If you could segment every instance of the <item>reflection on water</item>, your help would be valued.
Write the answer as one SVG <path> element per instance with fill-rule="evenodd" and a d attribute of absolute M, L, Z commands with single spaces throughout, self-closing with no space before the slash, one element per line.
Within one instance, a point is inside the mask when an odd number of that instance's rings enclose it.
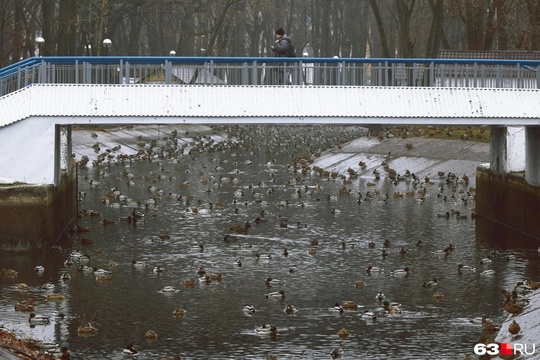
<path fill-rule="evenodd" d="M 188 359 L 263 359 L 270 353 L 281 359 L 328 359 L 334 347 L 343 348 L 343 359 L 400 359 L 453 358 L 471 352 L 482 330 L 469 320 L 484 316 L 499 322 L 505 318 L 500 288 L 510 288 L 518 279 L 540 277 L 539 255 L 533 242 L 509 241 L 509 234 L 480 230 L 471 218 L 459 219 L 453 212 L 449 219 L 437 215 L 454 210 L 468 215 L 475 202 L 471 195 L 465 203 L 458 191 L 475 185 L 458 184 L 455 193 L 442 177 L 430 185 L 414 182 L 409 178 L 396 184 L 386 181 L 363 177 L 348 181 L 301 170 L 300 155 L 312 154 L 361 135 L 352 127 L 227 127 L 228 141 L 212 144 L 211 136 L 201 137 L 175 157 L 156 155 L 147 160 L 79 169 L 79 190 L 86 192 L 79 209 L 98 211 L 100 216 L 83 216 L 78 224 L 91 232 L 74 234 L 64 245 L 65 251 L 23 255 L 0 255 L 1 267 L 19 271 L 16 279 L 0 278 L 2 295 L 0 306 L 2 324 L 23 334 L 68 345 L 77 359 L 122 359 L 122 349 L 131 342 L 140 352 L 139 359 L 158 359 L 177 356 Z M 92 272 L 77 272 L 78 262 L 68 268 L 63 265 L 75 248 L 91 256 L 87 266 L 110 269 L 112 278 L 98 281 Z M 35 299 L 37 314 L 65 313 L 65 318 L 53 317 L 50 325 L 28 325 L 28 314 L 14 310 L 16 302 Z M 381 291 L 388 300 L 401 304 L 401 314 L 383 316 L 376 295 Z M 360 306 L 357 310 L 333 311 L 335 302 L 354 301 Z M 98 330 L 92 337 L 77 333 L 77 327 L 90 321 Z M 277 326 L 277 335 L 256 333 L 255 329 L 264 324 Z M 199 281 L 198 268 L 203 267 L 207 275 L 221 274 L 221 280 Z M 45 301 L 45 294 L 63 292 L 64 301 Z M 127 220 L 135 208 L 144 215 L 135 224 Z M 412 272 L 407 276 L 391 276 L 391 271 L 408 267 Z M 475 272 L 457 272 L 460 263 L 478 268 Z M 492 263 L 483 265 L 479 262 L 497 248 Z M 366 309 L 379 315 L 375 321 L 361 316 Z M 383 269 L 368 276 L 364 270 L 369 265 Z M 439 286 L 423 287 L 422 283 L 437 278 Z M 158 334 L 154 341 L 143 336 L 150 329 Z M 57 285 L 51 290 L 39 289 L 46 281 Z M 266 295 L 281 290 L 285 293 L 284 299 Z M 256 309 L 253 315 L 242 310 L 247 303 Z M 445 295 L 439 302 L 432 297 L 437 289 Z M 347 338 L 337 336 L 342 327 L 350 331 Z M 492 276 L 479 275 L 486 268 L 496 270 Z M 148 267 L 132 267 L 133 260 L 147 263 Z M 287 315 L 285 305 L 291 304 L 298 310 Z M 30 290 L 16 289 L 19 282 L 28 283 Z M 173 316 L 174 309 L 185 309 L 185 316 Z M 36 264 L 46 267 L 42 274 L 34 272 Z M 64 271 L 72 276 L 68 281 L 59 279 Z M 442 184 L 447 200 L 437 195 Z M 179 291 L 160 291 L 166 286 L 173 286 Z M 453 251 L 443 251 L 450 243 L 456 247 Z M 516 254 L 516 260 L 506 261 L 508 254 Z M 270 277 L 284 282 L 264 283 Z M 365 281 L 365 287 L 356 287 L 357 281 Z M 166 269 L 155 274 L 156 265 Z M 425 201 L 417 199 L 425 190 Z"/>

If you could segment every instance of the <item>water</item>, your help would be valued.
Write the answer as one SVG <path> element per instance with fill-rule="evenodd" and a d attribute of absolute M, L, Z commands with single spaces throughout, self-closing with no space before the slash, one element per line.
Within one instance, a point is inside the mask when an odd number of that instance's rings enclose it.
<path fill-rule="evenodd" d="M 474 206 L 474 197 L 467 197 L 467 203 L 436 196 L 444 178 L 426 187 L 426 201 L 418 201 L 416 196 L 393 197 L 395 192 L 415 191 L 411 179 L 396 184 L 382 180 L 369 188 L 370 177 L 361 177 L 344 186 L 351 192 L 342 194 L 343 180 L 290 168 L 293 161 L 362 135 L 358 129 L 342 127 L 225 127 L 229 140 L 203 149 L 211 137 L 199 137 L 183 150 L 185 155 L 79 169 L 79 190 L 86 192 L 79 209 L 99 211 L 100 216 L 80 218 L 79 226 L 91 229 L 61 243 L 65 250 L 23 255 L 0 254 L 1 268 L 11 268 L 20 272 L 16 279 L 0 278 L 1 291 L 0 312 L 3 326 L 25 336 L 66 344 L 76 359 L 122 359 L 122 349 L 132 342 L 140 352 L 139 359 L 160 359 L 177 356 L 183 359 L 265 359 L 270 353 L 280 359 L 329 359 L 333 348 L 343 348 L 343 359 L 453 359 L 472 352 L 482 330 L 469 320 L 485 316 L 499 323 L 505 318 L 500 290 L 526 277 L 538 279 L 540 272 L 537 244 L 520 239 L 520 235 L 497 230 L 491 224 L 452 216 L 448 219 L 436 216 L 452 209 L 468 214 Z M 112 270 L 112 281 L 98 282 L 92 273 L 78 273 L 76 264 L 66 269 L 63 264 L 72 249 L 80 249 L 91 256 L 89 265 Z M 61 310 L 67 317 L 53 319 L 50 325 L 29 326 L 26 313 L 14 311 L 14 305 L 22 299 L 36 299 L 36 313 L 49 314 Z M 377 311 L 381 305 L 374 297 L 381 290 L 389 300 L 401 303 L 402 314 L 365 321 L 360 315 L 366 310 Z M 198 278 L 197 268 L 204 267 L 207 273 L 222 273 L 222 280 L 184 288 L 181 280 Z M 274 324 L 278 330 L 277 338 L 260 336 L 253 330 L 262 324 Z M 354 300 L 361 308 L 338 313 L 331 310 L 336 302 Z M 437 277 L 444 299 L 438 302 L 432 297 L 437 288 L 423 288 L 422 283 Z M 79 336 L 76 328 L 90 320 L 98 330 L 94 336 Z M 134 226 L 124 220 L 136 206 L 145 218 Z M 285 290 L 285 300 L 266 299 L 267 292 Z M 478 267 L 475 273 L 457 273 L 458 263 Z M 45 301 L 45 294 L 62 291 L 64 301 Z M 246 234 L 235 234 L 231 229 L 249 221 L 251 225 Z M 410 267 L 410 276 L 392 277 L 390 271 Z M 266 286 L 264 280 L 268 277 L 286 280 L 283 285 Z M 492 264 L 480 265 L 480 260 L 496 249 Z M 450 244 L 456 247 L 448 256 L 434 254 Z M 383 267 L 382 273 L 365 274 L 367 265 Z M 144 335 L 150 328 L 158 333 L 157 340 L 145 340 Z M 241 311 L 246 303 L 256 308 L 254 317 Z M 148 268 L 133 269 L 132 260 L 148 262 Z M 40 286 L 48 281 L 57 285 L 54 290 L 40 290 Z M 345 340 L 336 334 L 343 326 L 351 332 Z M 289 316 L 283 311 L 288 303 L 299 310 Z M 387 258 L 381 255 L 384 240 L 390 241 Z M 121 201 L 110 191 L 114 187 L 128 198 Z M 17 290 L 16 284 L 24 281 L 31 287 L 26 291 Z M 172 316 L 175 308 L 186 309 L 185 317 Z M 160 293 L 164 286 L 175 286 L 179 292 Z M 495 276 L 480 276 L 484 269 L 495 269 Z M 458 184 L 458 191 L 475 185 L 472 173 L 470 185 Z M 225 234 L 234 234 L 238 240 L 224 242 Z M 69 272 L 72 280 L 60 281 L 62 272 Z M 36 264 L 45 266 L 44 274 L 34 272 Z M 155 275 L 153 268 L 159 265 L 167 270 Z M 459 195 L 446 186 L 443 195 Z M 263 210 L 265 222 L 254 223 Z M 358 280 L 366 281 L 364 289 L 355 286 Z M 508 254 L 516 254 L 516 260 L 506 261 Z M 112 219 L 114 224 L 103 225 L 103 219 Z M 287 218 L 287 227 L 280 226 L 282 218 Z M 94 188 L 90 181 L 100 181 Z M 295 264 L 297 272 L 288 271 Z"/>

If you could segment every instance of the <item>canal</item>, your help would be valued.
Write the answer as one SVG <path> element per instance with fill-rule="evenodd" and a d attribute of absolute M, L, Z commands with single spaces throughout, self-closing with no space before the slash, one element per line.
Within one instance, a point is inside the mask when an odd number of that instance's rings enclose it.
<path fill-rule="evenodd" d="M 520 279 L 540 279 L 538 244 L 473 216 L 475 204 L 474 168 L 487 159 L 471 151 L 477 146 L 466 141 L 432 145 L 445 159 L 414 155 L 425 142 L 381 140 L 356 126 L 244 126 L 212 127 L 162 127 L 158 133 L 130 128 L 115 132 L 81 131 L 74 136 L 75 150 L 89 155 L 89 162 L 78 170 L 81 215 L 78 230 L 48 251 L 31 254 L 0 254 L 0 267 L 18 271 L 16 278 L 0 277 L 0 325 L 21 335 L 68 346 L 74 359 L 123 359 L 122 349 L 133 343 L 140 359 L 268 359 L 329 359 L 333 350 L 342 349 L 342 359 L 455 359 L 471 353 L 483 330 L 474 319 L 486 317 L 500 324 L 506 316 L 500 289 L 510 289 Z M 16 311 L 14 306 L 24 300 L 35 302 L 35 313 L 52 316 L 49 324 L 29 324 L 29 312 Z M 387 315 L 381 309 L 380 291 L 386 300 L 400 304 L 399 313 Z M 334 304 L 353 301 L 358 308 L 336 311 Z M 96 330 L 91 334 L 78 332 L 78 327 L 90 323 Z M 458 264 L 473 266 L 477 271 L 458 272 Z M 92 268 L 110 270 L 110 277 L 93 273 Z M 53 300 L 47 295 L 61 292 L 63 299 Z M 75 250 L 89 257 L 79 262 Z M 337 335 L 341 328 L 348 329 L 348 336 Z M 363 315 L 365 311 L 375 312 L 376 319 Z M 18 283 L 26 283 L 29 289 L 19 290 Z M 285 312 L 286 305 L 292 305 L 296 311 Z M 158 337 L 144 337 L 152 329 Z M 381 271 L 365 272 L 368 265 Z M 435 279 L 437 286 L 422 286 Z M 178 316 L 173 314 L 176 309 L 186 310 Z M 255 311 L 243 311 L 248 303 Z M 408 268 L 408 275 L 395 271 Z M 273 324 L 276 334 L 267 331 Z M 273 296 L 282 289 L 284 296 Z M 438 290 L 444 297 L 433 297 Z M 128 144 L 128 136 L 137 138 Z"/>

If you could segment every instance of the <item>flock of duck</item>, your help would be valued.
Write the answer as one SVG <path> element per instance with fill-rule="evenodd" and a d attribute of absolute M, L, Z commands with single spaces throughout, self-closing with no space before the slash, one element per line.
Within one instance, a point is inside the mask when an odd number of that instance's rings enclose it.
<path fill-rule="evenodd" d="M 125 223 L 129 226 L 140 226 L 159 216 L 157 205 L 165 199 L 176 201 L 186 208 L 183 216 L 194 216 L 211 213 L 214 209 L 232 207 L 234 213 L 245 214 L 251 205 L 275 209 L 303 208 L 312 204 L 328 204 L 328 216 L 340 216 L 339 201 L 342 197 L 353 198 L 358 205 L 368 202 L 384 205 L 408 197 L 419 203 L 433 199 L 448 204 L 448 211 L 434 214 L 436 218 L 463 220 L 475 217 L 474 205 L 475 191 L 469 184 L 468 175 L 459 176 L 454 173 L 440 171 L 434 175 L 421 177 L 410 171 L 399 174 L 391 167 L 391 153 L 385 156 L 382 163 L 369 173 L 370 180 L 365 190 L 358 191 L 353 184 L 367 165 L 362 160 L 355 168 L 349 167 L 346 174 L 340 174 L 310 165 L 325 149 L 338 146 L 360 135 L 355 132 L 342 131 L 332 136 L 325 135 L 325 127 L 309 129 L 318 135 L 318 143 L 308 140 L 310 135 L 302 136 L 277 129 L 264 131 L 255 127 L 233 127 L 227 128 L 228 136 L 218 139 L 209 135 L 189 135 L 193 141 L 182 141 L 176 129 L 160 143 L 154 140 L 139 143 L 140 150 L 131 155 L 120 154 L 121 145 L 99 153 L 105 144 L 94 143 L 96 155 L 93 165 L 97 176 L 85 177 L 86 185 L 79 195 L 80 204 L 85 205 L 87 191 L 102 192 L 101 205 L 113 209 L 129 209 L 129 215 L 103 219 L 100 224 L 105 227 L 118 223 Z M 223 176 L 220 172 L 226 165 L 217 155 L 215 165 L 201 164 L 199 168 L 187 167 L 184 172 L 199 172 L 201 183 L 207 194 L 218 191 L 223 186 L 235 188 L 232 204 L 218 198 L 212 201 L 205 200 L 204 194 L 189 192 L 190 183 L 179 175 L 165 170 L 164 161 L 179 164 L 183 157 L 195 158 L 201 154 L 218 154 L 228 152 L 238 154 L 253 154 L 257 152 L 257 141 L 266 137 L 265 156 L 270 158 L 285 150 L 295 155 L 287 166 L 288 181 L 279 184 L 276 175 L 272 170 L 267 183 L 243 184 L 241 171 L 237 170 Z M 103 252 L 88 235 L 92 229 L 83 227 L 88 217 L 103 217 L 98 210 L 84 209 L 79 212 L 80 224 L 71 229 L 72 239 L 78 239 L 85 249 L 92 248 L 96 255 L 79 249 L 66 250 L 59 246 L 55 249 L 67 255 L 59 281 L 70 282 L 73 272 L 93 275 L 98 282 L 112 282 L 117 263 L 111 260 L 104 266 L 97 266 L 91 260 Z M 255 226 L 271 223 L 280 229 L 289 228 L 305 229 L 309 225 L 263 209 L 241 224 L 228 224 L 220 241 L 227 246 L 250 249 L 253 245 L 246 241 Z M 356 311 L 363 321 L 373 322 L 383 317 L 401 316 L 405 305 L 391 300 L 381 291 L 373 295 L 377 305 L 370 308 L 351 300 L 338 300 L 328 307 L 328 312 L 337 315 Z M 503 309 L 510 314 L 518 314 L 527 306 L 530 293 L 540 288 L 539 283 L 527 278 L 510 290 L 501 290 L 504 300 Z M 269 276 L 260 280 L 268 287 L 277 289 L 264 294 L 265 300 L 281 303 L 285 316 L 296 316 L 303 311 L 290 303 L 284 279 Z M 408 266 L 388 270 L 371 263 L 363 269 L 354 285 L 359 290 L 369 287 L 370 277 L 382 274 L 395 278 L 409 278 L 415 270 Z M 209 272 L 201 265 L 196 270 L 193 277 L 178 281 L 184 289 L 225 281 L 227 276 L 217 272 Z M 498 255 L 494 252 L 477 264 L 482 270 L 473 265 L 458 263 L 455 271 L 459 274 L 478 274 L 483 277 L 494 276 L 495 270 L 487 268 Z M 51 316 L 34 312 L 37 302 L 32 300 L 20 300 L 14 310 L 28 312 L 28 322 L 33 326 L 51 324 Z M 264 322 L 253 329 L 253 333 L 264 339 L 278 340 L 283 330 L 275 324 Z M 445 301 L 440 278 L 431 277 L 418 284 L 420 288 L 431 289 L 434 302 Z M 131 258 L 128 262 L 133 269 L 146 270 L 158 275 L 169 271 L 165 266 Z M 483 331 L 479 341 L 492 341 L 494 333 L 500 329 L 489 319 L 483 317 L 470 321 L 480 323 Z M 131 164 L 139 161 L 154 162 L 159 168 L 146 176 L 130 172 Z M 395 252 L 390 241 L 380 242 L 370 241 L 365 248 L 380 251 L 382 259 Z M 99 324 L 83 319 L 76 332 L 83 337 L 99 334 Z M 291 249 L 283 248 L 276 254 L 253 253 L 253 261 L 270 262 L 276 257 L 287 258 Z M 42 349 L 65 360 L 70 358 L 68 349 L 57 344 L 44 344 Z M 397 185 L 407 181 L 411 190 L 403 192 L 397 190 L 385 193 L 376 185 L 379 181 Z M 430 241 L 419 240 L 408 249 L 404 245 L 396 252 L 402 257 L 418 248 L 434 247 Z M 45 283 L 40 288 L 50 291 L 45 297 L 46 301 L 62 301 L 65 295 L 54 291 L 55 284 Z M 452 243 L 443 248 L 430 250 L 435 257 L 444 258 L 451 257 L 456 247 Z M 260 312 L 254 304 L 241 304 L 238 309 L 247 317 L 257 317 Z M 123 357 L 138 358 L 140 353 L 135 344 L 130 343 L 121 350 Z M 140 192 L 130 194 L 129 189 L 138 181 L 148 183 L 146 199 Z M 280 189 L 293 190 L 294 201 L 272 198 Z M 334 359 L 342 357 L 346 351 L 342 345 L 328 349 L 327 355 Z M 320 248 L 316 238 L 306 248 L 307 257 L 315 257 Z M 156 242 L 170 242 L 172 237 L 168 230 L 151 238 Z M 177 286 L 165 285 L 158 292 L 165 294 L 175 294 L 182 290 Z M 340 184 L 336 194 L 325 192 L 324 181 Z M 103 188 L 106 178 L 113 177 L 123 184 L 113 188 Z M 0 276 L 16 279 L 17 271 L 13 269 L 1 269 Z M 172 315 L 179 318 L 188 316 L 190 309 L 174 308 Z M 347 339 L 351 333 L 346 327 L 341 327 L 335 334 L 341 339 Z M 335 246 L 342 250 L 351 249 L 358 245 L 342 241 Z M 143 336 L 148 340 L 156 340 L 159 334 L 150 328 Z M 177 184 L 182 194 L 167 190 L 163 183 Z M 454 209 L 464 204 L 473 205 L 467 213 Z M 508 331 L 516 336 L 521 332 L 516 322 Z M 299 265 L 292 265 L 287 268 L 290 275 L 299 271 Z M 203 253 L 207 244 L 198 243 L 192 247 Z M 241 269 L 244 259 L 234 259 L 234 266 Z M 78 165 L 85 166 L 92 160 L 85 156 Z M 34 270 L 38 274 L 45 272 L 43 265 L 37 265 Z M 29 286 L 20 282 L 16 287 L 22 291 Z M 277 359 L 276 355 L 268 354 L 266 359 Z M 276 163 L 274 159 L 268 161 L 270 167 Z M 91 138 L 99 140 L 99 135 L 94 133 Z M 249 160 L 244 160 L 243 165 L 250 165 Z M 52 316 L 61 317 L 65 314 L 57 313 Z M 164 359 L 181 359 L 176 356 Z M 510 256 L 505 261 L 516 260 Z"/>

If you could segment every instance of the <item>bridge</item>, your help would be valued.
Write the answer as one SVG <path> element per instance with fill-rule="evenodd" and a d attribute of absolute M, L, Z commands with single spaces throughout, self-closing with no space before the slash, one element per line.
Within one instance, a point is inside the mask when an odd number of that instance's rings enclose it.
<path fill-rule="evenodd" d="M 491 129 L 490 182 L 514 172 L 524 172 L 527 187 L 540 188 L 540 84 L 539 61 L 527 60 L 391 59 L 285 58 L 154 57 L 39 57 L 24 60 L 0 70 L 0 183 L 50 184 L 58 188 L 65 174 L 72 174 L 71 149 L 71 130 L 74 125 L 131 124 L 222 124 L 235 123 L 310 124 L 374 124 L 489 125 Z M 21 145 L 30 140 L 39 151 L 27 152 Z"/>

